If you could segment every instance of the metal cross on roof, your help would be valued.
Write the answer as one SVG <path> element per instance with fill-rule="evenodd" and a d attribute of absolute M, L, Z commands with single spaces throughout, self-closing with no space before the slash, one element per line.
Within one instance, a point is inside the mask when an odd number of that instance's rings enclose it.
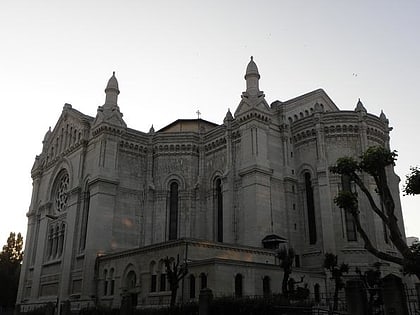
<path fill-rule="evenodd" d="M 201 112 L 198 110 L 197 109 L 196 113 L 198 117 L 199 120 L 200 118 Z"/>

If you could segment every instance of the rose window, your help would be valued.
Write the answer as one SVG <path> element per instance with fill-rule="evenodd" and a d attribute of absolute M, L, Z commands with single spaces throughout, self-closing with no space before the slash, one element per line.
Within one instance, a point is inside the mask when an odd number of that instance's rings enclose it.
<path fill-rule="evenodd" d="M 68 194 L 67 194 L 69 183 L 69 177 L 67 173 L 64 173 L 60 178 L 56 188 L 55 198 L 55 202 L 56 210 L 60 212 L 61 211 L 65 210 L 67 204 L 68 198 Z"/>

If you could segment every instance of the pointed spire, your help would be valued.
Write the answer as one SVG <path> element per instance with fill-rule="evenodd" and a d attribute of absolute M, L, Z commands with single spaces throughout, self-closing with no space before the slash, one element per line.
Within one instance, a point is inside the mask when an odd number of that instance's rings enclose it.
<path fill-rule="evenodd" d="M 256 64 L 253 60 L 253 56 L 251 56 L 251 59 L 247 66 L 246 71 L 245 77 L 247 87 L 246 92 L 251 95 L 256 95 L 259 91 L 260 93 L 259 87 L 259 83 L 260 75 Z"/>
<path fill-rule="evenodd" d="M 117 80 L 114 71 L 113 74 L 109 80 L 105 89 L 106 97 L 104 106 L 98 106 L 97 115 L 94 121 L 93 128 L 100 124 L 104 122 L 117 126 L 126 128 L 126 124 L 123 119 L 123 114 L 121 113 L 117 102 L 119 93 L 120 93 Z"/>
<path fill-rule="evenodd" d="M 359 97 L 355 110 L 357 112 L 364 112 L 366 113 L 367 111 L 360 99 Z"/>
<path fill-rule="evenodd" d="M 118 82 L 115 76 L 115 71 L 114 71 L 112 76 L 109 80 L 107 86 L 105 90 L 106 96 L 104 107 L 112 107 L 117 106 L 117 102 L 118 96 L 120 93 L 118 85 Z"/>
<path fill-rule="evenodd" d="M 381 113 L 379 117 L 381 121 L 385 122 L 387 125 L 389 122 L 389 121 L 383 111 L 382 109 L 381 112 Z"/>
<path fill-rule="evenodd" d="M 229 122 L 233 120 L 233 118 L 232 114 L 229 107 L 227 114 L 226 112 L 226 115 L 224 119 L 224 120 L 225 125 L 228 121 Z"/>
<path fill-rule="evenodd" d="M 152 124 L 150 129 L 149 130 L 149 134 L 154 134 L 155 132 L 155 130 L 153 124 Z"/>

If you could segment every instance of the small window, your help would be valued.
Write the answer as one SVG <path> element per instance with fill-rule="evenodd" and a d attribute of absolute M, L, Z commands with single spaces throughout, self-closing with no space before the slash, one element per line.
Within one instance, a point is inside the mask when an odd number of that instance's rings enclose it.
<path fill-rule="evenodd" d="M 300 256 L 296 254 L 295 257 L 295 267 L 299 267 L 297 268 L 301 267 L 300 258 Z"/>
<path fill-rule="evenodd" d="M 104 273 L 104 280 L 103 285 L 104 283 L 103 289 L 104 295 L 105 297 L 108 293 L 108 286 L 107 275 L 108 277 L 107 272 L 107 271 L 105 268 Z"/>
<path fill-rule="evenodd" d="M 190 283 L 190 299 L 194 299 L 196 297 L 195 294 L 195 279 L 194 275 L 190 275 L 189 281 Z"/>
<path fill-rule="evenodd" d="M 243 276 L 241 274 L 237 274 L 235 277 L 235 296 L 238 297 L 242 297 L 243 293 Z"/>
<path fill-rule="evenodd" d="M 205 273 L 201 273 L 200 276 L 200 289 L 204 289 L 207 288 L 207 275 Z"/>
<path fill-rule="evenodd" d="M 271 295 L 270 280 L 271 279 L 267 276 L 266 275 L 263 279 L 263 293 L 264 297 L 266 297 L 270 295 Z"/>
<path fill-rule="evenodd" d="M 110 289 L 109 291 L 110 295 L 114 295 L 115 280 L 114 279 L 114 270 L 113 267 L 110 271 L 109 277 L 110 279 Z"/>
<path fill-rule="evenodd" d="M 166 291 L 166 273 L 165 275 L 164 273 L 160 275 L 160 291 Z"/>
<path fill-rule="evenodd" d="M 151 277 L 151 292 L 156 292 L 157 290 L 157 276 L 156 274 L 152 274 Z"/>

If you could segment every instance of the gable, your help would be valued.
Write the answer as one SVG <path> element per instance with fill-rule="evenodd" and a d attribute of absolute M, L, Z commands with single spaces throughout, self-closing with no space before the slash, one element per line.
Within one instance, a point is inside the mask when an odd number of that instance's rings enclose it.
<path fill-rule="evenodd" d="M 70 104 L 65 104 L 62 113 L 53 130 L 49 130 L 46 134 L 43 141 L 43 153 L 48 160 L 50 160 L 71 148 L 77 146 L 87 135 L 90 127 L 90 123 L 94 120 L 92 117 L 85 115 L 72 108 Z"/>
<path fill-rule="evenodd" d="M 200 128 L 201 133 L 202 132 L 206 132 L 215 127 L 219 125 L 202 119 L 178 119 L 172 123 L 160 129 L 158 132 L 170 133 L 173 132 L 198 132 Z"/>
<path fill-rule="evenodd" d="M 321 110 L 326 112 L 339 111 L 339 109 L 323 89 L 319 89 L 314 91 L 313 91 L 282 103 L 285 117 L 289 121 L 295 121 L 304 117 L 312 115 L 315 109 L 315 104 L 318 103 Z"/>

